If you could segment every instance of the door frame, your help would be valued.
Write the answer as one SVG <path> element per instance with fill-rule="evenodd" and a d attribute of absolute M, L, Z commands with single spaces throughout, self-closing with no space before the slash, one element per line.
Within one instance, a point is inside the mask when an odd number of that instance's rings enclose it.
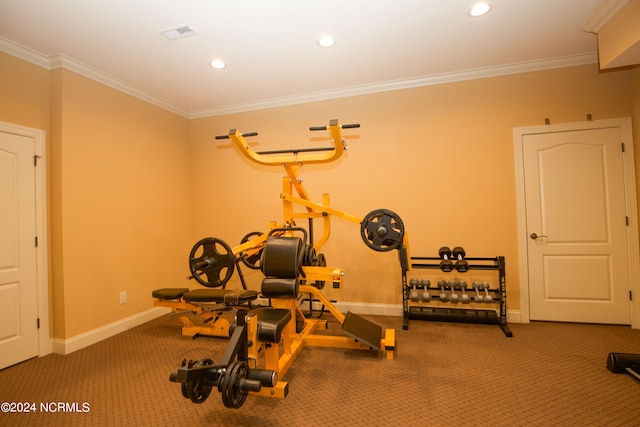
<path fill-rule="evenodd" d="M 625 206 L 629 222 L 627 229 L 627 247 L 629 259 L 628 272 L 633 299 L 631 303 L 631 328 L 640 329 L 640 284 L 638 280 L 640 276 L 640 242 L 638 238 L 638 215 L 635 166 L 631 117 L 590 121 L 562 123 L 562 124 L 519 127 L 513 129 L 514 144 L 517 212 L 518 250 L 520 294 L 520 323 L 529 323 L 530 319 L 529 305 L 530 301 L 529 289 L 528 250 L 528 243 L 526 223 L 523 146 L 523 137 L 526 135 L 574 131 L 613 127 L 621 129 L 622 141 L 625 145 L 625 154 L 623 158 L 623 162 L 625 189 Z"/>
<path fill-rule="evenodd" d="M 35 145 L 35 154 L 39 159 L 34 171 L 35 177 L 35 205 L 36 235 L 38 239 L 38 244 L 36 248 L 36 278 L 37 300 L 37 314 L 40 321 L 38 332 L 38 357 L 52 353 L 52 342 L 50 332 L 49 303 L 48 243 L 47 210 L 47 178 L 46 135 L 46 131 L 0 121 L 0 132 L 12 134 L 33 138 Z"/>

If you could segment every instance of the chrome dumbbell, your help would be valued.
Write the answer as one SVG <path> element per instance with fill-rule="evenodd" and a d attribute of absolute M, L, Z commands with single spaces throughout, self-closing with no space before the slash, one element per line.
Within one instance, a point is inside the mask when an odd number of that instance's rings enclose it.
<path fill-rule="evenodd" d="M 481 283 L 479 282 L 474 281 L 472 284 L 472 286 L 475 291 L 474 301 L 477 302 L 481 303 L 484 302 L 484 298 L 483 297 L 480 293 Z"/>
<path fill-rule="evenodd" d="M 468 294 L 466 293 L 467 283 L 464 281 L 460 281 L 458 285 L 462 293 L 461 292 L 460 298 L 461 302 L 466 304 L 470 302 L 470 298 Z"/>
<path fill-rule="evenodd" d="M 489 289 L 489 283 L 487 282 L 482 282 L 482 287 L 484 290 L 485 295 L 484 298 L 485 302 L 490 303 L 494 300 L 493 299 L 491 295 L 490 295 L 488 291 Z"/>
<path fill-rule="evenodd" d="M 438 287 L 440 288 L 441 292 L 439 296 L 439 300 L 445 302 L 449 301 L 448 300 L 448 296 L 445 289 L 446 285 L 446 282 L 443 280 L 439 280 L 438 283 Z"/>
<path fill-rule="evenodd" d="M 422 280 L 421 278 L 421 284 L 423 288 L 423 291 L 421 295 L 421 300 L 426 303 L 431 301 L 431 296 L 428 289 L 431 283 L 429 279 L 427 279 L 423 278 Z"/>
<path fill-rule="evenodd" d="M 450 280 L 452 281 L 449 281 L 449 287 L 451 291 L 450 300 L 453 303 L 458 303 L 460 299 L 459 295 L 456 293 L 456 289 L 458 286 L 458 282 L 454 280 Z"/>
<path fill-rule="evenodd" d="M 415 278 L 411 278 L 410 281 L 410 286 L 412 287 L 410 293 L 410 300 L 413 302 L 418 302 L 419 300 L 418 289 L 417 291 L 418 280 Z"/>

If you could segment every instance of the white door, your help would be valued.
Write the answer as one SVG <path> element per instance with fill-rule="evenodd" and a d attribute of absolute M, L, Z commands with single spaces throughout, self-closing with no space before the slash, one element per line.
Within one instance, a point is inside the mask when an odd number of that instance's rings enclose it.
<path fill-rule="evenodd" d="M 33 138 L 10 133 L 0 132 L 0 369 L 20 362 L 38 355 L 39 349 L 37 319 L 38 307 L 37 298 L 36 265 L 35 169 L 34 165 L 35 143 Z"/>
<path fill-rule="evenodd" d="M 629 268 L 629 256 L 627 244 L 627 223 L 622 137 L 620 127 L 524 135 L 522 141 L 525 194 L 530 320 L 540 320 L 620 324 L 631 324 L 631 312 Z"/>

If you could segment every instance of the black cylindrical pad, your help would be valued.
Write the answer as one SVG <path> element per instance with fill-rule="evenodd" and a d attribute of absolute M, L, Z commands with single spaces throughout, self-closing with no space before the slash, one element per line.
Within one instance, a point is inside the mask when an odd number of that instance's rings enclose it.
<path fill-rule="evenodd" d="M 261 262 L 261 268 L 264 275 L 268 277 L 289 278 L 297 278 L 300 272 L 302 240 L 298 237 L 268 237 L 264 246 Z"/>

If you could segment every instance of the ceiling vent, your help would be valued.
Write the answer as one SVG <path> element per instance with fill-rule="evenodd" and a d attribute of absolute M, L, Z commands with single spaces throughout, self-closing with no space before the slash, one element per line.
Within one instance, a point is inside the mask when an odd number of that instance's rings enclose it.
<path fill-rule="evenodd" d="M 161 34 L 171 41 L 195 35 L 198 34 L 189 26 L 185 25 L 160 31 Z"/>

